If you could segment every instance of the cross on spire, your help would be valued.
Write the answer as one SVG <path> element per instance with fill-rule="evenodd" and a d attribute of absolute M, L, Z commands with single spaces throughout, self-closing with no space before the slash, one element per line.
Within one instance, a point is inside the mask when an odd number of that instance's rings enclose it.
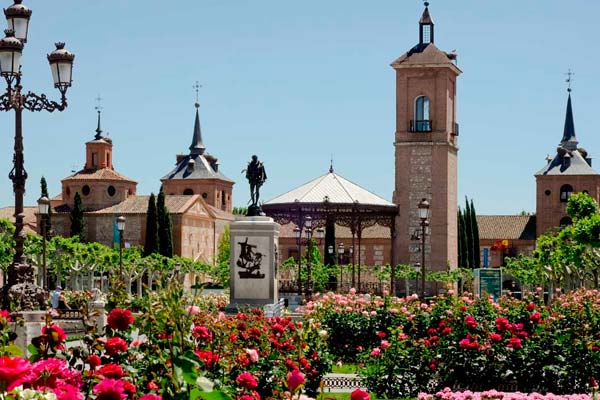
<path fill-rule="evenodd" d="M 199 108 L 199 90 L 202 86 L 202 84 L 201 86 L 197 80 L 193 86 L 194 90 L 195 88 L 196 96 L 196 100 L 195 107 L 198 108 Z"/>
<path fill-rule="evenodd" d="M 95 110 L 97 110 L 98 116 L 97 128 L 96 131 L 95 140 L 98 140 L 102 138 L 101 121 L 101 112 L 103 108 L 101 105 L 101 101 L 103 100 L 100 96 L 100 94 L 98 94 L 97 98 L 95 98 L 97 105 L 95 106 Z"/>
<path fill-rule="evenodd" d="M 330 164 L 329 173 L 333 173 L 334 172 L 333 163 L 333 154 L 331 154 L 330 160 Z"/>
<path fill-rule="evenodd" d="M 565 75 L 567 75 L 567 79 L 565 81 L 568 85 L 567 91 L 570 92 L 571 92 L 571 85 L 573 78 L 571 77 L 575 74 L 571 71 L 570 67 Z"/>

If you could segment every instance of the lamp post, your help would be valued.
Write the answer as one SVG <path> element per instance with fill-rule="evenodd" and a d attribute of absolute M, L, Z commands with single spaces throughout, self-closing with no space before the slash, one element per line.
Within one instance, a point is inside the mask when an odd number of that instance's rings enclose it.
<path fill-rule="evenodd" d="M 340 243 L 338 246 L 338 251 L 340 274 L 340 280 L 339 291 L 343 290 L 342 289 L 343 283 L 343 265 L 342 261 L 343 255 L 345 251 L 344 243 Z"/>
<path fill-rule="evenodd" d="M 6 307 L 9 307 L 10 297 L 21 300 L 18 306 L 22 310 L 33 310 L 41 297 L 41 289 L 34 284 L 32 267 L 26 263 L 23 250 L 25 235 L 23 231 L 24 221 L 23 201 L 27 176 L 24 166 L 24 159 L 22 127 L 22 110 L 37 111 L 62 111 L 67 107 L 66 94 L 67 90 L 71 85 L 72 70 L 74 55 L 63 48 L 65 43 L 56 43 L 56 49 L 47 56 L 55 86 L 61 94 L 60 103 L 49 100 L 44 94 L 38 95 L 29 91 L 22 95 L 21 81 L 22 75 L 20 62 L 24 45 L 27 41 L 28 27 L 32 12 L 29 8 L 22 4 L 22 0 L 15 0 L 14 4 L 3 10 L 9 27 L 5 31 L 5 37 L 0 40 L 0 75 L 5 78 L 7 86 L 5 93 L 0 96 L 0 111 L 6 111 L 15 110 L 15 129 L 13 167 L 9 174 L 15 195 L 15 252 L 13 260 L 8 269 L 8 281 L 3 290 L 3 299 Z"/>
<path fill-rule="evenodd" d="M 415 293 L 418 293 L 419 291 L 419 276 L 421 269 L 421 264 L 422 263 L 418 262 L 414 264 L 415 278 Z"/>
<path fill-rule="evenodd" d="M 42 196 L 38 201 L 38 210 L 40 217 L 41 232 L 43 245 L 42 250 L 42 289 L 47 290 L 47 273 L 46 250 L 46 220 L 49 212 L 50 202 L 46 196 Z"/>
<path fill-rule="evenodd" d="M 302 294 L 302 286 L 301 281 L 302 283 L 301 274 L 301 254 L 302 254 L 301 250 L 302 246 L 301 239 L 301 229 L 297 227 L 294 230 L 294 236 L 296 239 L 297 244 L 298 248 L 298 271 L 297 275 L 298 295 L 301 296 Z"/>
<path fill-rule="evenodd" d="M 329 255 L 329 260 L 334 262 L 335 264 L 335 254 L 334 256 L 335 249 L 333 245 L 329 245 L 327 248 L 327 251 Z M 335 274 L 332 278 L 328 271 L 329 280 L 328 278 L 328 287 L 329 289 L 333 289 L 333 283 L 335 283 L 330 280 L 335 279 Z"/>
<path fill-rule="evenodd" d="M 119 277 L 122 281 L 123 277 L 123 272 L 122 274 L 123 266 L 123 255 L 124 239 L 123 235 L 125 230 L 125 224 L 126 220 L 124 216 L 120 215 L 117 219 L 117 228 L 119 232 Z"/>
<path fill-rule="evenodd" d="M 425 260 L 425 245 L 426 229 L 429 224 L 428 220 L 430 204 L 424 197 L 418 205 L 418 209 L 420 221 L 421 229 L 421 293 L 423 300 L 425 297 L 425 273 L 426 269 Z"/>

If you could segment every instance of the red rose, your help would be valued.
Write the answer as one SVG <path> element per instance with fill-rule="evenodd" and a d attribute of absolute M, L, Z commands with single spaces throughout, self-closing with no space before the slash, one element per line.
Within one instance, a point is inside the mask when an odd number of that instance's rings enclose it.
<path fill-rule="evenodd" d="M 521 339 L 513 337 L 509 339 L 507 346 L 508 347 L 517 349 L 522 347 L 521 340 Z"/>
<path fill-rule="evenodd" d="M 149 381 L 147 385 L 147 389 L 151 391 L 157 391 L 159 390 L 159 386 L 153 381 Z"/>
<path fill-rule="evenodd" d="M 452 331 L 453 330 L 449 327 L 445 327 L 442 331 L 442 335 L 449 335 Z"/>
<path fill-rule="evenodd" d="M 370 396 L 368 392 L 363 391 L 359 389 L 357 389 L 350 393 L 350 400 L 370 400 Z"/>
<path fill-rule="evenodd" d="M 53 324 L 48 326 L 43 326 L 41 332 L 44 335 L 48 335 L 52 346 L 60 345 L 60 344 L 64 343 L 67 337 L 63 329 L 57 325 Z"/>
<path fill-rule="evenodd" d="M 509 329 L 510 325 L 508 322 L 508 320 L 506 318 L 498 317 L 495 322 L 496 328 L 498 331 L 502 333 Z"/>
<path fill-rule="evenodd" d="M 476 321 L 472 316 L 469 315 L 465 317 L 465 326 L 466 324 L 467 328 L 472 329 L 476 328 L 477 326 L 478 325 Z"/>
<path fill-rule="evenodd" d="M 124 381 L 124 391 L 128 396 L 130 399 L 134 398 L 137 390 L 136 389 L 135 385 L 128 381 Z"/>
<path fill-rule="evenodd" d="M 106 378 L 114 379 L 118 379 L 126 375 L 121 366 L 117 364 L 111 363 L 110 363 L 101 367 L 98 371 L 98 373 Z"/>
<path fill-rule="evenodd" d="M 115 355 L 119 353 L 127 351 L 128 347 L 126 341 L 118 337 L 113 337 L 108 339 L 107 338 L 105 345 L 105 350 L 108 355 Z"/>
<path fill-rule="evenodd" d="M 295 392 L 305 381 L 305 375 L 301 372 L 298 370 L 292 370 L 287 376 L 287 380 L 286 382 L 288 387 L 291 392 Z"/>
<path fill-rule="evenodd" d="M 162 400 L 162 397 L 158 395 L 154 394 L 145 394 L 138 399 L 141 400 Z"/>
<path fill-rule="evenodd" d="M 502 340 L 502 336 L 500 334 L 494 333 L 490 335 L 490 339 L 494 342 L 501 342 Z"/>
<path fill-rule="evenodd" d="M 540 321 L 541 316 L 539 312 L 535 312 L 531 314 L 529 319 L 533 322 L 536 323 Z"/>
<path fill-rule="evenodd" d="M 125 394 L 124 382 L 120 380 L 109 379 L 105 379 L 94 386 L 93 390 L 96 395 L 96 400 L 119 400 L 127 398 L 127 394 Z"/>
<path fill-rule="evenodd" d="M 241 387 L 252 390 L 256 388 L 257 388 L 258 384 L 255 377 L 251 374 L 247 372 L 244 372 L 239 375 L 236 379 L 236 381 Z"/>
<path fill-rule="evenodd" d="M 109 314 L 107 318 L 107 322 L 110 328 L 114 330 L 120 330 L 122 331 L 127 330 L 134 321 L 131 311 L 127 309 L 121 309 L 117 308 L 112 310 Z"/>
<path fill-rule="evenodd" d="M 95 369 L 97 367 L 101 364 L 101 360 L 99 356 L 94 354 L 93 354 L 89 356 L 87 361 L 90 366 L 91 369 Z"/>
<path fill-rule="evenodd" d="M 4 382 L 4 386 L 8 392 L 9 391 L 23 383 L 28 376 L 32 365 L 25 359 L 17 357 L 4 356 L 0 358 L 0 382 Z"/>
<path fill-rule="evenodd" d="M 194 337 L 204 342 L 211 342 L 213 338 L 213 334 L 212 333 L 207 327 L 203 326 L 195 326 L 193 329 L 192 334 Z"/>
<path fill-rule="evenodd" d="M 535 304 L 531 302 L 526 305 L 526 309 L 529 311 L 531 311 L 535 308 Z"/>

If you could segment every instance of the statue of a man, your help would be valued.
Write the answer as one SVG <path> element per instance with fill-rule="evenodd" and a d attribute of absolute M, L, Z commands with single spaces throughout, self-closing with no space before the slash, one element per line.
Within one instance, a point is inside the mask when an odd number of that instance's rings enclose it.
<path fill-rule="evenodd" d="M 251 203 L 250 208 L 258 208 L 258 204 L 260 193 L 260 188 L 263 184 L 267 178 L 266 172 L 263 163 L 259 161 L 257 156 L 253 155 L 251 160 L 248 164 L 246 171 L 246 177 L 248 180 L 250 185 Z"/>

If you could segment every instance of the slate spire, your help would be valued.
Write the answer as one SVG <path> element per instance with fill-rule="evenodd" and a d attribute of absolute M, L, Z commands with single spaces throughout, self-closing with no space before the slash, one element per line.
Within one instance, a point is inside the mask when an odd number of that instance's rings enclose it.
<path fill-rule="evenodd" d="M 200 124 L 199 113 L 199 109 L 200 105 L 197 101 L 195 104 L 196 110 L 195 122 L 194 126 L 193 137 L 192 142 L 189 148 L 191 154 L 196 154 L 200 155 L 204 153 L 205 149 L 202 139 Z"/>
<path fill-rule="evenodd" d="M 569 90 L 565 120 L 563 136 L 561 142 L 561 146 L 568 150 L 573 150 L 577 149 L 578 142 L 576 138 L 574 124 L 571 99 L 570 88 Z"/>

